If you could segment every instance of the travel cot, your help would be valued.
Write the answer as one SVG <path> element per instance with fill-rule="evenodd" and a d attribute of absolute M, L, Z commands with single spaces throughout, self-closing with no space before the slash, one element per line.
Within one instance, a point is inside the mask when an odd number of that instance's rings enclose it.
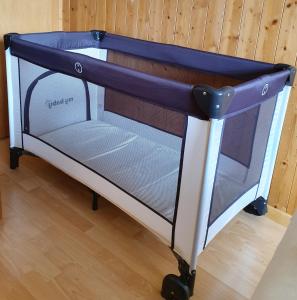
<path fill-rule="evenodd" d="M 188 299 L 193 293 L 197 257 L 218 232 L 242 209 L 261 216 L 266 210 L 266 203 L 287 103 L 295 73 L 295 68 L 282 64 L 275 65 L 200 51 L 177 46 L 145 41 L 95 30 L 89 32 L 61 32 L 5 35 L 5 41 L 10 130 L 10 163 L 12 169 L 18 167 L 19 157 L 26 151 L 42 158 L 84 184 L 113 203 L 153 232 L 170 247 L 178 260 L 180 276 L 168 275 L 163 279 L 162 296 L 167 299 Z"/>

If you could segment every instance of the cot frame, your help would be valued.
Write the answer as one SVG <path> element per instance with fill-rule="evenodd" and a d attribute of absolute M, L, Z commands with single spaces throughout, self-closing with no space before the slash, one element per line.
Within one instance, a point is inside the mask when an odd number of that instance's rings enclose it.
<path fill-rule="evenodd" d="M 221 137 L 223 132 L 224 118 L 218 119 L 202 120 L 193 116 L 187 116 L 187 133 L 184 141 L 182 173 L 179 189 L 179 199 L 176 205 L 174 220 L 172 224 L 99 175 L 50 145 L 27 133 L 22 132 L 21 126 L 22 122 L 21 117 L 18 57 L 12 55 L 9 47 L 5 50 L 6 62 L 8 99 L 9 107 L 9 119 L 11 159 L 11 168 L 18 167 L 18 159 L 25 150 L 45 160 L 87 186 L 95 192 L 103 196 L 153 232 L 165 243 L 169 246 L 176 255 L 179 261 L 179 269 L 182 277 L 187 278 L 187 284 L 193 294 L 193 289 L 198 256 L 219 231 L 241 210 L 256 199 L 260 197 L 267 199 L 275 162 L 291 86 L 287 84 L 278 95 L 267 146 L 262 173 L 259 183 L 254 186 L 239 198 L 208 228 L 208 218 L 210 211 L 212 192 L 219 155 Z"/>

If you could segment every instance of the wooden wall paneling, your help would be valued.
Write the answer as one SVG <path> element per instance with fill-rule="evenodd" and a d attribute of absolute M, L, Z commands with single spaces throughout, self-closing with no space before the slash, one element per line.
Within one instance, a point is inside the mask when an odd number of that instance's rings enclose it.
<path fill-rule="evenodd" d="M 223 27 L 220 45 L 219 52 L 222 54 L 232 55 L 236 55 L 238 44 L 242 18 L 244 4 L 244 0 L 227 0 L 226 3 L 224 19 L 223 23 Z"/>
<path fill-rule="evenodd" d="M 70 31 L 71 27 L 70 22 L 71 18 L 70 11 L 71 10 L 70 5 L 71 5 L 70 2 L 72 1 L 68 0 L 59 0 L 62 1 L 62 27 L 61 29 L 65 31 Z"/>
<path fill-rule="evenodd" d="M 247 0 L 244 4 L 243 18 L 242 21 L 239 39 L 238 49 L 236 54 L 237 56 L 252 59 L 255 57 L 256 46 L 258 38 L 259 30 L 261 22 L 261 19 L 264 1 L 262 0 Z"/>
<path fill-rule="evenodd" d="M 269 198 L 270 204 L 285 211 L 288 209 L 288 206 L 293 207 L 289 202 L 295 203 L 297 194 L 295 186 L 292 190 L 293 186 L 297 184 L 296 179 L 297 147 L 297 115 L 296 100 L 297 96 L 296 87 L 296 80 L 289 102 L 285 121 L 282 133 L 281 141 L 273 177 Z M 289 64 L 296 65 L 297 41 L 296 37 L 297 33 L 296 21 L 297 19 L 297 5 L 296 1 L 286 0 L 284 10 L 277 48 L 275 59 L 275 62 L 284 62 Z"/>
<path fill-rule="evenodd" d="M 226 0 L 211 0 L 213 1 L 209 1 L 208 13 L 207 18 L 206 27 L 203 45 L 203 49 L 207 51 L 216 52 L 220 51 L 219 50 L 219 46 L 222 32 L 222 28 L 224 15 L 225 10 Z"/>
<path fill-rule="evenodd" d="M 59 30 L 63 28 L 63 0 L 55 0 L 57 1 L 53 1 L 51 7 L 51 16 L 52 24 L 53 28 L 57 28 Z"/>
<path fill-rule="evenodd" d="M 174 38 L 174 44 L 183 46 L 187 46 L 189 41 L 190 29 L 191 18 L 192 6 L 192 2 L 190 1 L 178 1 L 177 11 L 177 15 L 175 27 Z"/>
<path fill-rule="evenodd" d="M 138 29 L 137 34 L 138 38 L 147 40 L 148 38 L 149 27 L 150 11 L 150 1 L 142 0 L 140 0 L 139 3 L 138 12 L 138 16 L 137 25 Z"/>
<path fill-rule="evenodd" d="M 162 22 L 164 4 L 164 0 L 160 0 L 156 1 L 154 0 L 150 0 L 149 20 L 149 24 L 148 39 L 152 41 L 161 42 Z"/>
<path fill-rule="evenodd" d="M 83 31 L 86 30 L 87 18 L 88 20 L 87 13 L 87 7 L 89 3 L 89 0 L 71 0 L 71 6 L 70 4 L 71 10 L 71 18 L 70 22 L 71 30 L 79 31 Z"/>
<path fill-rule="evenodd" d="M 78 16 L 78 1 L 76 0 L 70 0 L 70 30 L 72 31 L 76 31 L 81 30 L 83 29 L 79 27 L 83 26 L 84 27 L 85 20 L 80 19 L 80 21 L 79 23 Z M 83 21 L 83 25 L 82 23 Z"/>
<path fill-rule="evenodd" d="M 289 64 L 294 64 L 296 60 L 297 54 L 296 50 L 297 44 L 296 34 L 297 30 L 297 1 L 291 0 L 286 0 L 283 14 L 282 23 L 279 36 L 276 54 L 275 61 L 285 61 Z"/>
<path fill-rule="evenodd" d="M 271 0 L 265 0 L 264 3 L 262 18 L 260 29 L 255 58 L 258 60 L 265 61 L 273 63 L 274 62 L 279 35 L 282 17 L 284 8 L 285 0 L 277 0 L 279 1 Z"/>
<path fill-rule="evenodd" d="M 206 0 L 193 0 L 193 4 L 191 10 L 191 20 L 189 36 L 188 46 L 195 49 L 201 49 L 203 48 L 203 44 L 204 38 L 207 19 L 208 9 L 208 1 Z"/>
<path fill-rule="evenodd" d="M 98 28 L 96 25 L 98 25 L 99 22 L 97 22 L 103 20 L 103 19 L 101 15 L 99 20 L 98 19 L 99 11 L 101 11 L 101 9 L 100 5 L 102 1 L 94 0 L 84 0 L 85 4 L 86 18 L 85 30 L 92 30 Z M 104 6 L 103 7 L 105 10 Z"/>
<path fill-rule="evenodd" d="M 106 4 L 107 6 L 106 2 L 110 2 L 107 0 L 95 0 L 96 4 L 95 17 L 95 23 L 93 28 L 90 29 L 92 29 L 105 30 L 106 22 L 107 9 Z"/>
<path fill-rule="evenodd" d="M 140 0 L 127 0 L 127 6 L 126 25 L 126 32 L 128 32 L 130 36 L 135 37 L 139 36 L 138 35 L 137 21 L 138 17 L 138 12 L 139 4 Z"/>
<path fill-rule="evenodd" d="M 107 0 L 106 3 L 106 19 L 105 30 L 109 32 L 115 32 L 115 24 L 116 6 L 116 1 L 114 0 Z"/>
<path fill-rule="evenodd" d="M 165 43 L 170 43 L 171 45 L 174 41 L 174 34 L 176 27 L 177 12 L 177 8 L 178 0 L 164 0 L 163 14 L 163 18 L 161 36 L 161 41 Z"/>
<path fill-rule="evenodd" d="M 116 33 L 124 35 L 125 34 L 129 35 L 129 34 L 126 30 L 126 22 L 127 4 L 127 0 L 123 0 L 119 1 L 116 1 L 116 7 L 115 26 L 115 31 Z"/>

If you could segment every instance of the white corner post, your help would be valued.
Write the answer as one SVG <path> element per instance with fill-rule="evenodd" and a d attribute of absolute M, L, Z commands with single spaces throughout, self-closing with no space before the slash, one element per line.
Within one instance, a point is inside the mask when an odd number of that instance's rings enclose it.
<path fill-rule="evenodd" d="M 17 147 L 22 148 L 22 139 L 21 118 L 21 111 L 20 91 L 19 78 L 18 57 L 12 56 L 10 52 L 10 47 L 5 51 L 6 63 L 7 85 L 8 98 L 9 118 L 10 144 L 10 147 Z"/>
<path fill-rule="evenodd" d="M 178 253 L 190 266 L 191 271 L 196 269 L 197 259 L 198 255 L 203 249 L 207 228 L 213 186 L 215 178 L 216 167 L 217 165 L 224 120 L 211 119 L 210 121 L 203 121 L 193 117 L 189 117 L 184 153 L 181 183 L 178 209 L 175 227 L 175 234 L 174 251 Z"/>
<path fill-rule="evenodd" d="M 290 95 L 291 87 L 289 86 L 285 86 L 282 92 L 278 93 L 275 109 L 270 131 L 264 162 L 263 167 L 262 173 L 256 197 L 257 198 L 262 196 L 264 199 L 268 199 L 268 196 L 271 182 L 275 163 L 282 130 L 283 125 L 285 117 L 288 100 Z"/>

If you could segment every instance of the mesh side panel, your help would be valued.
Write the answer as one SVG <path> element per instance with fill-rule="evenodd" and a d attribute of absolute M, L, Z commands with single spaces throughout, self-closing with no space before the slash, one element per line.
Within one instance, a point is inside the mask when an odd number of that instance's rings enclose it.
<path fill-rule="evenodd" d="M 146 124 L 179 136 L 183 136 L 185 118 L 183 114 L 177 112 L 162 108 L 156 105 L 145 102 L 141 99 L 128 95 L 124 95 L 121 93 L 110 89 L 106 89 L 105 102 L 105 110 L 116 113 L 129 118 Z M 117 100 L 121 97 L 121 101 Z"/>
<path fill-rule="evenodd" d="M 97 109 L 92 102 L 93 107 L 88 107 L 90 101 L 90 97 L 94 97 L 101 91 L 95 85 L 88 83 L 76 78 L 59 73 L 51 72 L 44 68 L 35 65 L 21 59 L 19 60 L 20 72 L 20 82 L 21 98 L 23 117 L 23 128 L 25 131 L 29 130 L 31 134 L 38 135 L 55 130 L 61 127 L 83 121 L 92 118 L 97 118 Z M 25 128 L 26 122 L 31 129 Z M 88 112 L 92 111 L 92 115 L 88 116 Z"/>
<path fill-rule="evenodd" d="M 154 60 L 146 59 L 132 55 L 126 54 L 112 50 L 108 50 L 107 60 L 110 62 L 147 73 L 161 77 L 195 85 L 196 84 L 207 84 L 217 88 L 230 85 L 232 86 L 243 82 L 243 80 L 226 76 L 213 74 L 209 74 L 205 72 L 174 65 L 166 63 L 159 62 Z"/>
<path fill-rule="evenodd" d="M 172 222 L 176 201 L 182 140 L 185 116 L 154 105 L 153 111 L 141 110 L 142 106 L 146 108 L 146 102 L 118 92 L 88 83 L 83 84 L 81 80 L 58 73 L 48 75 L 47 70 L 26 62 L 22 60 L 20 70 L 21 75 L 22 105 L 23 119 L 27 119 L 30 125 L 28 130 L 23 128 L 25 133 L 35 136 L 104 177 L 165 218 Z M 127 113 L 130 118 L 125 117 L 116 107 L 122 107 L 127 111 L 137 111 L 136 115 Z M 64 99 L 73 98 L 70 102 Z M 86 113 L 90 109 L 90 116 Z M 86 88 L 89 95 L 89 100 L 87 96 Z M 141 123 L 138 117 L 141 116 Z"/>
<path fill-rule="evenodd" d="M 235 116 L 226 119 L 222 139 L 221 146 L 213 191 L 209 224 L 212 224 L 227 208 L 252 187 L 258 183 L 260 179 L 272 120 L 276 101 L 276 96 L 261 105 Z"/>

